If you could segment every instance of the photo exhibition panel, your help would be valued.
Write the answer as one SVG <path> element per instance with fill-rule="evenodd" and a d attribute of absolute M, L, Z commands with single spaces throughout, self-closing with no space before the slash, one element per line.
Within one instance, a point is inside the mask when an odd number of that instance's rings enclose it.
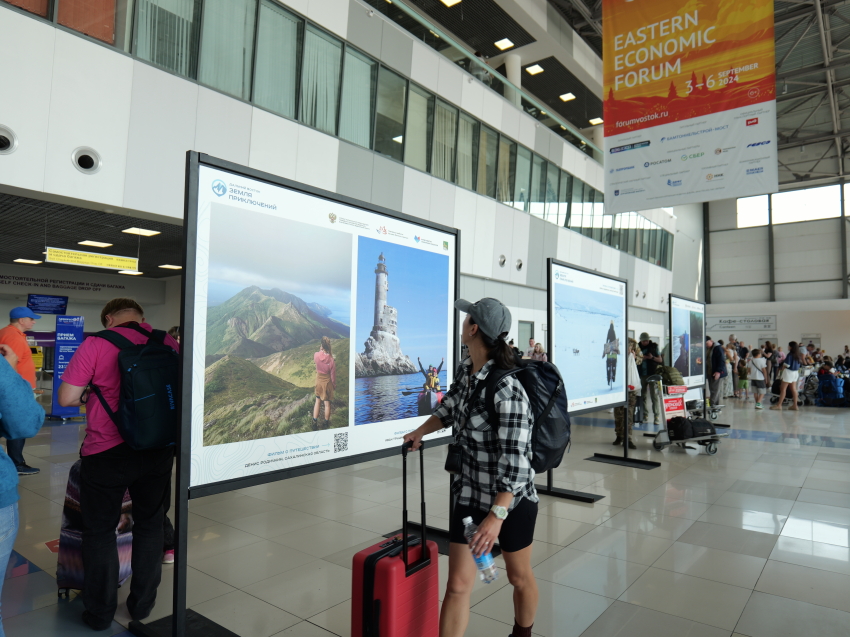
<path fill-rule="evenodd" d="M 550 260 L 549 284 L 550 334 L 550 359 L 559 369 L 564 379 L 570 413 L 588 412 L 623 405 L 627 398 L 627 366 L 628 346 L 626 304 L 627 294 L 625 281 Z"/>
<path fill-rule="evenodd" d="M 683 377 L 685 384 L 690 387 L 702 387 L 705 383 L 705 369 L 704 364 L 705 354 L 705 304 L 672 295 L 670 295 L 670 313 L 671 357 L 672 365 L 679 370 Z"/>
<path fill-rule="evenodd" d="M 201 164 L 199 171 L 195 276 L 191 451 L 191 488 L 393 448 L 436 409 L 451 381 L 455 330 L 456 235 L 361 208 Z M 431 435 L 431 439 L 448 435 L 444 430 Z"/>

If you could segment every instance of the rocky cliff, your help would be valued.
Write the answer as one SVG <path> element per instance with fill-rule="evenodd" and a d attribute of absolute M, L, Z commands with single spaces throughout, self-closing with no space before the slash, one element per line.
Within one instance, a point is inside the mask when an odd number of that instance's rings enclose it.
<path fill-rule="evenodd" d="M 401 351 L 399 339 L 395 336 L 386 332 L 378 331 L 373 331 L 365 343 L 365 353 L 357 354 L 355 360 L 355 377 L 363 377 L 393 375 L 404 375 L 418 372 L 412 360 Z"/>

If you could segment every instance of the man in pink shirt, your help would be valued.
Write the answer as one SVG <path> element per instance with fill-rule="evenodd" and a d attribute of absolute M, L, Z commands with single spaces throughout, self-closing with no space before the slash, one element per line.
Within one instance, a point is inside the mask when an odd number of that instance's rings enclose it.
<path fill-rule="evenodd" d="M 112 410 L 118 412 L 120 395 L 119 348 L 102 338 L 90 337 L 77 350 L 64 373 L 57 400 L 63 406 L 87 405 L 86 435 L 81 449 L 80 500 L 83 528 L 84 606 L 83 620 L 94 630 L 103 630 L 110 626 L 117 608 L 117 587 L 119 567 L 115 530 L 120 517 L 123 495 L 128 488 L 133 502 L 133 528 L 132 577 L 127 605 L 132 619 L 143 620 L 151 614 L 160 582 L 163 544 L 163 518 L 168 498 L 173 458 L 173 447 L 136 452 L 125 443 L 109 415 L 97 399 L 88 400 L 90 384 L 97 386 Z M 153 329 L 145 322 L 143 308 L 132 299 L 116 298 L 107 303 L 101 313 L 101 322 L 105 328 L 116 331 L 137 345 L 147 342 L 148 338 L 134 328 L 149 332 Z M 165 344 L 179 352 L 179 344 L 170 336 L 166 336 Z"/>

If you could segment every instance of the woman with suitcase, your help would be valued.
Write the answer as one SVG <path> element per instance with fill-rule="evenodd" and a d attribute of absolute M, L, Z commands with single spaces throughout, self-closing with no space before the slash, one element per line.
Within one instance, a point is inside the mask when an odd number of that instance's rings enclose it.
<path fill-rule="evenodd" d="M 538 591 L 531 565 L 532 542 L 539 501 L 533 482 L 534 474 L 528 457 L 531 447 L 532 411 L 522 384 L 513 376 L 504 377 L 496 386 L 495 406 L 499 421 L 490 423 L 485 398 L 486 377 L 492 368 L 514 368 L 516 359 L 505 338 L 511 327 L 510 311 L 498 299 L 486 298 L 474 303 L 459 299 L 454 306 L 467 314 L 462 331 L 462 341 L 469 353 L 456 373 L 454 382 L 436 412 L 424 424 L 403 438 L 418 449 L 424 435 L 452 426 L 455 441 L 445 467 L 453 474 L 452 491 L 454 502 L 450 524 L 449 578 L 440 616 L 440 637 L 462 637 L 469 621 L 470 597 L 477 575 L 477 568 L 473 557 L 489 553 L 497 539 L 507 566 L 508 579 L 514 587 L 515 620 L 512 637 L 530 637 L 538 602 Z M 470 516 L 479 529 L 468 547 L 464 535 L 463 518 Z"/>

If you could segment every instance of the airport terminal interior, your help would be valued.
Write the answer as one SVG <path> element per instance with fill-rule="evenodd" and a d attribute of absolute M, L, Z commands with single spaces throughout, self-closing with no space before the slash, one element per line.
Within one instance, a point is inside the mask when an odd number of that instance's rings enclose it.
<path fill-rule="evenodd" d="M 208 627 L 185 623 L 180 637 L 433 637 L 449 581 L 448 531 L 456 505 L 445 467 L 451 431 L 435 431 L 403 472 L 402 437 L 462 399 L 462 339 L 473 339 L 455 300 L 497 299 L 509 323 L 470 307 L 482 335 L 494 324 L 530 370 L 558 368 L 566 392 L 555 391 L 554 410 L 530 409 L 537 427 L 570 413 L 570 443 L 557 467 L 535 474 L 539 500 L 529 561 L 540 595 L 530 634 L 518 622 L 520 593 L 504 553 L 494 550 L 497 578 L 488 583 L 475 576 L 465 634 L 444 626 L 442 636 L 637 637 L 845 637 L 850 634 L 850 265 L 846 176 L 850 143 L 850 4 L 845 0 L 658 1 L 558 0 L 0 0 L 0 344 L 24 343 L 16 368 L 45 418 L 37 434 L 5 445 L 0 497 L 17 471 L 18 526 L 2 585 L 0 637 L 172 635 L 173 598 Z M 149 325 L 174 335 L 185 355 L 170 369 L 180 391 L 167 389 L 176 461 L 167 506 L 177 545 L 163 547 L 161 584 L 150 616 L 132 618 L 127 603 L 134 576 L 122 569 L 116 615 L 97 630 L 85 621 L 84 554 L 79 465 L 106 426 L 130 442 L 94 398 L 82 407 L 59 403 L 63 374 L 81 378 L 79 348 L 110 347 L 94 335 L 107 327 L 105 305 L 114 298 L 135 300 Z M 411 534 L 419 535 L 424 500 L 429 537 L 439 549 L 425 568 L 401 578 L 435 593 L 407 629 L 378 629 L 363 618 L 371 597 L 387 623 L 413 588 L 397 582 L 398 597 L 378 598 L 378 568 L 364 576 L 363 557 L 401 536 L 406 483 Z M 493 439 L 499 466 L 535 462 L 536 437 L 516 461 L 488 424 L 467 414 L 458 440 Z M 129 503 L 116 532 L 122 566 L 130 567 Z M 0 435 L 6 436 L 19 407 L 0 389 Z M 0 509 L 0 558 L 14 529 Z"/>

